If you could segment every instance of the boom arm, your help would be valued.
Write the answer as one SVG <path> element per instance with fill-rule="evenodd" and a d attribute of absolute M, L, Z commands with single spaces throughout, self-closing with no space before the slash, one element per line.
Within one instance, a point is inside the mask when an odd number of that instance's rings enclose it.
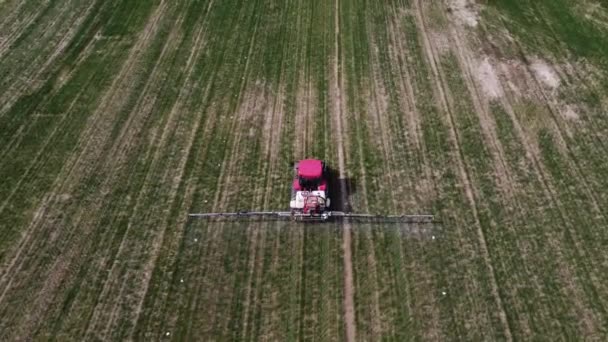
<path fill-rule="evenodd" d="M 340 211 L 329 211 L 324 213 L 323 219 L 331 218 L 360 219 L 375 221 L 413 223 L 421 224 L 424 223 L 434 223 L 434 215 L 380 215 L 364 213 L 347 213 Z M 230 217 L 234 218 L 257 217 L 291 218 L 299 218 L 316 217 L 311 214 L 295 213 L 287 211 L 240 211 L 238 212 L 199 213 L 192 213 L 187 216 L 194 218 L 213 218 Z"/>
<path fill-rule="evenodd" d="M 433 215 L 380 215 L 364 213 L 348 213 L 337 211 L 332 211 L 329 212 L 330 216 L 335 217 L 362 219 L 379 220 L 381 221 L 385 220 L 398 222 L 413 223 L 431 223 L 435 220 Z"/>
<path fill-rule="evenodd" d="M 188 214 L 189 217 L 198 218 L 226 217 L 253 217 L 257 216 L 259 217 L 263 216 L 278 217 L 291 217 L 291 212 L 285 211 L 241 211 L 237 212 L 230 212 L 208 213 L 194 213 Z"/>

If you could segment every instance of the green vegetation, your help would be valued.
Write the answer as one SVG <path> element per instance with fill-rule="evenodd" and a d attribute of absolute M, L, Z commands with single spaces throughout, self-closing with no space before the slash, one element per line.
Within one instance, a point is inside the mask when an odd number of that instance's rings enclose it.
<path fill-rule="evenodd" d="M 545 54 L 550 52 L 556 55 L 561 55 L 564 48 L 578 57 L 591 58 L 599 62 L 605 63 L 605 57 L 608 52 L 608 26 L 602 25 L 594 20 L 594 14 L 586 15 L 585 11 L 589 11 L 598 6 L 606 6 L 602 0 L 596 3 L 585 1 L 579 2 L 567 0 L 545 1 L 538 1 L 531 3 L 524 0 L 488 0 L 487 5 L 505 18 L 507 27 L 515 36 L 523 38 L 524 43 L 533 48 L 535 52 Z M 596 9 L 602 12 L 602 7 Z"/>
<path fill-rule="evenodd" d="M 608 52 L 608 10 L 604 2 L 544 1 L 478 1 L 479 25 L 473 28 L 458 21 L 464 10 L 449 2 L 345 0 L 331 1 L 223 0 L 153 1 L 0 1 L 0 255 L 0 340 L 126 340 L 193 339 L 246 340 L 345 340 L 345 262 L 353 265 L 355 330 L 361 340 L 517 340 L 604 339 L 608 334 L 608 231 L 608 165 L 606 159 L 606 56 Z M 413 225 L 352 223 L 352 260 L 344 260 L 342 224 L 304 225 L 290 222 L 188 220 L 187 212 L 286 209 L 291 185 L 291 161 L 307 157 L 323 158 L 337 170 L 339 153 L 345 155 L 345 174 L 352 183 L 349 203 L 354 211 L 380 213 L 434 213 L 442 223 L 427 228 Z M 488 70 L 478 76 L 481 59 L 493 65 L 500 93 L 488 95 Z M 534 67 L 536 62 L 560 82 L 548 84 Z"/>

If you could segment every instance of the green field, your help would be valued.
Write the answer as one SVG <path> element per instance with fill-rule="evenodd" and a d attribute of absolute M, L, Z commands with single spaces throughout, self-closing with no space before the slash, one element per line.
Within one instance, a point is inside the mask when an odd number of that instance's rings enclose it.
<path fill-rule="evenodd" d="M 608 340 L 608 87 L 608 3 L 604 0 L 448 0 L 434 1 L 412 0 L 220 0 L 138 1 L 116 0 L 0 0 L 0 340 L 359 340 Z M 439 221 L 429 232 L 410 225 L 346 223 L 311 225 L 288 222 L 187 220 L 187 212 L 287 209 L 292 173 L 289 162 L 308 157 L 323 158 L 350 181 L 348 201 L 354 211 L 378 213 L 433 213 Z"/>

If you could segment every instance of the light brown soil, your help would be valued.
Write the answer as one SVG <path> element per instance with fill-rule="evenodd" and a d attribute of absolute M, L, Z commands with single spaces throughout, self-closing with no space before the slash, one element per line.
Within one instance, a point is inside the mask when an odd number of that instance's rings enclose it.
<path fill-rule="evenodd" d="M 471 0 L 449 0 L 448 5 L 451 9 L 454 16 L 459 23 L 466 26 L 473 27 L 477 27 L 479 20 L 479 16 L 475 1 Z"/>
<path fill-rule="evenodd" d="M 332 81 L 333 95 L 333 112 L 335 127 L 335 132 L 333 135 L 336 140 L 337 148 L 339 179 L 340 177 L 341 199 L 342 203 L 347 203 L 346 169 L 345 162 L 343 136 L 347 130 L 344 126 L 343 107 L 342 103 L 344 92 L 342 73 L 341 67 L 342 63 L 338 57 L 340 49 L 339 41 L 340 33 L 340 0 L 335 0 L 335 32 L 334 36 L 335 44 Z M 343 224 L 344 282 L 344 312 L 345 334 L 346 341 L 353 342 L 356 340 L 356 325 L 354 299 L 354 281 L 351 246 L 352 242 L 352 229 L 348 221 Z"/>
<path fill-rule="evenodd" d="M 561 84 L 560 79 L 551 66 L 544 60 L 535 58 L 536 59 L 532 59 L 530 67 L 534 73 L 535 77 L 539 80 L 545 85 L 552 89 L 556 89 Z"/>
<path fill-rule="evenodd" d="M 474 64 L 477 65 L 476 72 L 476 78 L 480 84 L 483 92 L 490 99 L 494 99 L 502 96 L 502 88 L 494 67 L 487 56 L 480 61 L 475 61 Z"/>

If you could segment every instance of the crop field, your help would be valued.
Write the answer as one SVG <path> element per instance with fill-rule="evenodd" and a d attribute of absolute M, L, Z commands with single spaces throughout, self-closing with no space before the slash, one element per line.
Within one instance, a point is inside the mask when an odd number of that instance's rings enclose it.
<path fill-rule="evenodd" d="M 0 0 L 0 340 L 272 340 L 381 340 L 608 340 L 608 3 L 604 0 L 385 0 L 154 0 L 138 1 L 116 0 Z M 187 219 L 188 212 L 288 209 L 292 172 L 290 162 L 308 157 L 324 159 L 339 172 L 345 210 L 376 213 L 433 213 L 439 222 L 430 227 L 349 222 L 306 224 L 283 221 L 211 221 Z"/>

